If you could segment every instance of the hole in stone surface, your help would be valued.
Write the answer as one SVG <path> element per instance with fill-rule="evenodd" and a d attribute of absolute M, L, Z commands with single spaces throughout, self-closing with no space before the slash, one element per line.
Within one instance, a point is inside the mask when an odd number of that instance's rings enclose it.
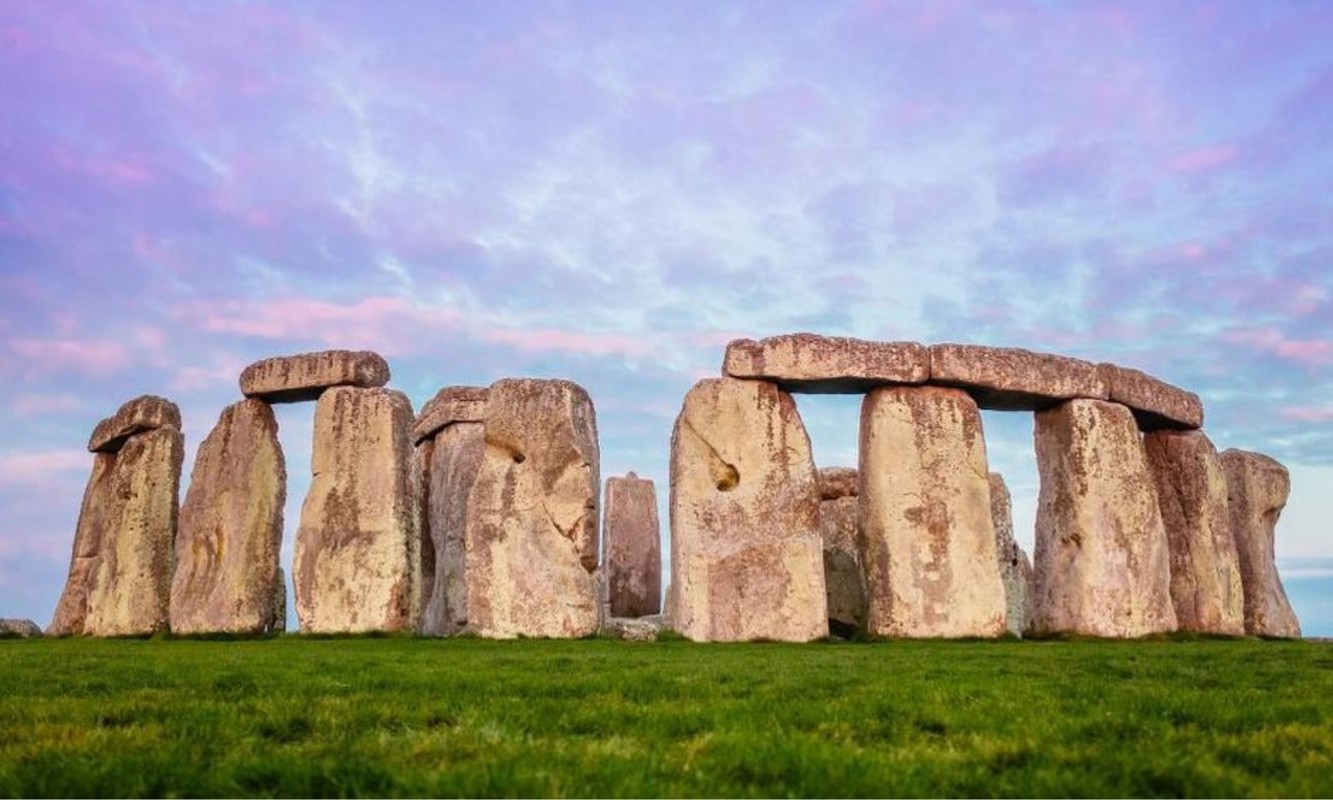
<path fill-rule="evenodd" d="M 512 456 L 513 462 L 519 464 L 523 463 L 526 459 L 525 455 L 518 452 L 514 452 Z"/>
<path fill-rule="evenodd" d="M 739 483 L 739 475 L 735 468 L 728 464 L 723 464 L 717 476 L 716 487 L 719 491 L 727 492 L 733 490 Z"/>

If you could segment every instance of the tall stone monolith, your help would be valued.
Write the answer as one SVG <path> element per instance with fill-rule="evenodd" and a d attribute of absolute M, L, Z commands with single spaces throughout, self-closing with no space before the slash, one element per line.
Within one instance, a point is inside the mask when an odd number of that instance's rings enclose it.
<path fill-rule="evenodd" d="M 262 400 L 246 399 L 227 407 L 197 452 L 189 487 L 181 509 L 176 540 L 177 565 L 172 583 L 171 630 L 179 634 L 213 633 L 258 634 L 272 630 L 275 585 L 279 582 L 279 554 L 282 540 L 286 477 L 285 463 L 278 437 L 278 427 L 272 408 Z"/>
<path fill-rule="evenodd" d="M 827 609 L 830 632 L 846 638 L 865 631 L 867 613 L 866 582 L 859 541 L 859 476 L 856 469 L 836 467 L 821 468 L 818 473 L 821 498 L 819 517 L 822 540 Z"/>
<path fill-rule="evenodd" d="M 819 516 L 820 494 L 809 439 L 791 396 L 769 382 L 725 378 L 701 380 L 687 394 L 673 431 L 670 480 L 672 592 L 671 624 L 678 632 L 695 641 L 732 641 L 761 639 L 807 641 L 826 636 L 828 628 Z"/>
<path fill-rule="evenodd" d="M 596 632 L 601 624 L 594 573 L 598 565 L 598 500 L 600 459 L 594 407 L 586 392 L 576 384 L 563 380 L 503 379 L 491 385 L 487 401 L 484 428 L 484 451 L 466 505 L 466 578 L 469 631 L 494 638 L 528 637 L 577 638 Z"/>
<path fill-rule="evenodd" d="M 1002 475 L 992 472 L 988 475 L 990 487 L 992 520 L 995 531 L 996 549 L 1006 601 L 1006 627 L 1010 634 L 1021 636 L 1027 625 L 1030 589 L 1032 578 L 1032 567 L 1029 558 L 1016 541 L 1014 533 L 1011 495 Z"/>
<path fill-rule="evenodd" d="M 423 538 L 423 545 L 431 555 L 433 570 L 422 617 L 421 632 L 430 635 L 452 635 L 465 631 L 469 622 L 465 539 L 469 496 L 480 467 L 485 448 L 485 429 L 481 422 L 454 422 L 438 431 L 429 442 L 418 446 L 419 452 L 429 444 L 428 467 L 424 477 L 428 481 L 426 526 L 430 536 Z"/>
<path fill-rule="evenodd" d="M 418 508 L 416 503 L 411 440 L 412 410 L 408 398 L 400 391 L 340 386 L 324 390 L 316 406 L 312 458 L 313 479 L 302 509 L 295 550 L 293 579 L 301 631 L 314 633 L 412 630 L 419 612 Z"/>
<path fill-rule="evenodd" d="M 1259 453 L 1230 449 L 1221 453 L 1220 459 L 1227 481 L 1231 531 L 1236 545 L 1243 586 L 1245 633 L 1256 636 L 1297 638 L 1301 636 L 1300 625 L 1287 597 L 1275 564 L 1275 528 L 1290 493 L 1290 479 L 1286 468 L 1274 459 Z"/>
<path fill-rule="evenodd" d="M 869 602 L 867 629 L 872 635 L 900 637 L 994 637 L 1005 632 L 1005 594 L 999 571 L 991 513 L 986 454 L 979 411 L 975 402 L 962 390 L 938 387 L 893 387 L 873 390 L 863 401 L 861 417 L 860 470 L 861 479 L 860 510 Z"/>
<path fill-rule="evenodd" d="M 1037 413 L 1034 437 L 1041 484 L 1037 512 L 1032 603 L 1029 634 L 1076 634 L 1115 638 L 1129 638 L 1176 630 L 1177 622 L 1170 594 L 1170 562 L 1166 534 L 1140 434 L 1131 411 L 1126 406 L 1099 400 L 1075 399 Z"/>
<path fill-rule="evenodd" d="M 1241 636 L 1244 632 L 1244 606 L 1241 573 L 1229 515 L 1227 479 L 1217 452 L 1210 440 L 1200 431 L 1181 432 L 1160 429 L 1144 436 L 1145 451 L 1155 484 L 1170 551 L 1171 595 L 1180 630 Z"/>
<path fill-rule="evenodd" d="M 610 477 L 606 480 L 603 511 L 603 526 L 609 614 L 614 617 L 639 617 L 657 614 L 661 611 L 661 558 L 660 529 L 655 488 L 652 480 L 639 478 L 633 471 L 624 477 Z"/>

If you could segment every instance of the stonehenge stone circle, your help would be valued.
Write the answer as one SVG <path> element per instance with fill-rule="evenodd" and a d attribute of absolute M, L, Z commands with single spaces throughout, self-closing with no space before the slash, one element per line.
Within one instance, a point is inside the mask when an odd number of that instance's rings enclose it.
<path fill-rule="evenodd" d="M 1014 534 L 1011 496 L 1006 483 L 1000 473 L 992 472 L 988 476 L 990 489 L 992 522 L 995 532 L 996 548 L 1006 603 L 1006 626 L 1009 633 L 1021 637 L 1027 626 L 1030 589 L 1032 580 L 1032 567 L 1029 558 L 1016 541 Z"/>
<path fill-rule="evenodd" d="M 860 452 L 860 510 L 868 599 L 867 631 L 873 635 L 916 638 L 939 637 L 995 637 L 1005 632 L 1005 594 L 996 553 L 985 448 L 980 413 L 974 401 L 961 390 L 937 387 L 885 387 L 868 392 L 862 405 Z"/>
<path fill-rule="evenodd" d="M 225 408 L 214 428 L 199 447 L 185 501 L 181 507 L 175 541 L 176 565 L 171 594 L 171 631 L 181 634 L 206 633 L 259 634 L 272 630 L 275 586 L 282 593 L 279 559 L 283 529 L 283 511 L 286 495 L 286 471 L 274 412 L 266 402 L 248 398 Z"/>
<path fill-rule="evenodd" d="M 382 388 L 390 379 L 390 370 L 386 361 L 377 354 L 365 351 L 330 350 L 326 351 L 265 359 L 247 366 L 240 376 L 240 390 L 245 397 L 256 397 L 271 403 L 281 403 L 317 400 L 327 388 L 338 386 L 349 386 L 363 388 Z"/>
<path fill-rule="evenodd" d="M 564 380 L 504 379 L 490 385 L 484 424 L 484 451 L 467 502 L 465 534 L 468 629 L 479 636 L 495 638 L 532 637 L 575 638 L 595 633 L 602 624 L 594 573 L 598 566 L 598 505 L 600 458 L 594 407 L 587 393 L 576 384 Z"/>
<path fill-rule="evenodd" d="M 867 596 L 865 573 L 861 552 L 859 514 L 859 474 L 855 468 L 829 467 L 818 470 L 821 501 L 819 512 L 829 632 L 847 638 L 866 630 Z"/>
<path fill-rule="evenodd" d="M 660 528 L 655 487 L 652 480 L 639 478 L 633 471 L 622 477 L 608 477 L 605 484 L 603 511 L 603 534 L 609 614 L 614 617 L 634 618 L 658 614 L 661 610 L 661 559 Z"/>
<path fill-rule="evenodd" d="M 1130 638 L 1176 630 L 1177 622 L 1170 594 L 1170 560 L 1165 531 L 1139 431 L 1128 407 L 1104 401 L 1076 399 L 1035 414 L 1036 457 L 1041 481 L 1037 512 L 1033 588 L 1029 634 L 1069 633 L 1105 637 Z"/>
<path fill-rule="evenodd" d="M 1286 504 L 1290 489 L 1290 480 L 1286 468 L 1268 456 L 1258 453 L 1228 448 L 1219 456 L 1227 481 L 1231 531 L 1235 542 L 1243 585 L 1245 633 L 1252 635 L 1270 637 L 1299 638 L 1301 634 L 1299 623 L 1291 607 L 1275 565 L 1275 526 Z"/>
<path fill-rule="evenodd" d="M 930 376 L 928 350 L 920 344 L 907 342 L 873 342 L 856 339 L 799 333 L 768 338 L 758 341 L 745 339 L 732 341 L 726 349 L 723 371 L 725 376 L 772 381 L 787 391 L 801 391 L 811 393 L 860 393 L 880 385 L 925 383 Z"/>
<path fill-rule="evenodd" d="M 700 380 L 686 395 L 672 434 L 670 473 L 672 596 L 670 601 L 673 628 L 695 641 L 736 641 L 758 639 L 809 641 L 827 635 L 827 616 L 819 517 L 820 495 L 809 439 L 790 395 L 772 383 L 728 378 Z"/>
<path fill-rule="evenodd" d="M 1161 430 L 1145 434 L 1144 444 L 1166 530 L 1170 555 L 1170 578 L 1171 594 L 1180 630 L 1229 635 L 1244 635 L 1244 605 L 1241 574 L 1229 516 L 1227 477 L 1211 440 L 1203 432 Z"/>
<path fill-rule="evenodd" d="M 298 618 L 303 631 L 318 633 L 412 630 L 419 614 L 418 514 L 411 446 L 412 407 L 406 395 L 394 390 L 340 386 L 326 389 L 316 404 L 312 457 L 313 479 L 302 509 L 294 556 L 294 583 Z"/>

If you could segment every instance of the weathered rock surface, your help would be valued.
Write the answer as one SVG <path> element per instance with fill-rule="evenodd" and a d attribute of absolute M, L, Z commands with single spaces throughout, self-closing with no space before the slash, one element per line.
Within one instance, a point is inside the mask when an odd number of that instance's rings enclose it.
<path fill-rule="evenodd" d="M 286 577 L 283 569 L 279 566 L 273 587 L 272 602 L 272 615 L 266 630 L 270 632 L 278 633 L 286 631 L 287 613 Z"/>
<path fill-rule="evenodd" d="M 47 632 L 54 636 L 78 635 L 83 633 L 88 610 L 89 594 L 101 556 L 103 540 L 108 538 L 108 531 L 117 513 L 115 498 L 110 492 L 116 459 L 116 453 L 94 453 L 93 466 L 83 497 L 72 549 L 71 561 L 66 583 Z"/>
<path fill-rule="evenodd" d="M 1040 410 L 1072 398 L 1107 399 L 1108 391 L 1096 366 L 1086 361 L 1057 355 L 1036 353 L 1024 349 L 955 344 L 938 344 L 930 347 L 930 383 L 961 388 L 967 391 L 982 408 L 1005 410 Z"/>
<path fill-rule="evenodd" d="M 212 633 L 258 634 L 271 630 L 274 586 L 278 579 L 286 485 L 285 463 L 278 437 L 278 427 L 272 408 L 265 402 L 248 398 L 227 407 L 197 452 L 189 488 L 180 512 L 175 548 L 177 561 L 171 591 L 171 630 L 179 634 Z"/>
<path fill-rule="evenodd" d="M 1180 630 L 1238 636 L 1244 633 L 1244 607 L 1241 574 L 1229 516 L 1227 479 L 1213 443 L 1201 431 L 1156 431 L 1144 436 L 1145 448 L 1167 534 L 1170 553 L 1171 594 Z"/>
<path fill-rule="evenodd" d="M 1035 443 L 1041 485 L 1037 512 L 1033 594 L 1028 632 L 1036 635 L 1066 633 L 1118 638 L 1126 638 L 1176 630 L 1177 622 L 1170 594 L 1169 554 L 1166 535 L 1139 431 L 1127 406 L 1079 398 L 1036 414 Z"/>
<path fill-rule="evenodd" d="M 433 437 L 440 431 L 452 424 L 462 422 L 482 422 L 485 414 L 488 390 L 483 387 L 452 386 L 443 388 L 430 400 L 424 406 L 413 423 L 413 441 L 418 444 Z"/>
<path fill-rule="evenodd" d="M 36 623 L 28 619 L 0 618 L 0 638 L 10 637 L 15 638 L 32 638 L 42 636 L 42 630 Z"/>
<path fill-rule="evenodd" d="M 1221 453 L 1220 458 L 1227 482 L 1231 529 L 1237 551 L 1243 586 L 1245 629 L 1246 634 L 1271 637 L 1298 638 L 1301 634 L 1298 620 L 1290 605 L 1275 564 L 1275 526 L 1287 501 L 1290 490 L 1290 477 L 1285 467 L 1270 457 L 1254 452 L 1230 449 Z"/>
<path fill-rule="evenodd" d="M 487 402 L 484 453 L 468 499 L 466 528 L 468 625 L 471 632 L 490 638 L 529 637 L 574 638 L 596 633 L 601 621 L 593 571 L 598 567 L 598 504 L 600 458 L 593 403 L 581 386 L 563 380 L 505 379 L 491 385 Z"/>
<path fill-rule="evenodd" d="M 819 518 L 820 494 L 808 437 L 791 396 L 772 383 L 724 378 L 699 381 L 686 396 L 672 435 L 670 494 L 673 592 L 670 623 L 681 634 L 697 641 L 733 641 L 759 639 L 807 641 L 827 635 L 827 615 Z"/>
<path fill-rule="evenodd" d="M 992 472 L 988 475 L 991 497 L 991 511 L 1001 578 L 1004 587 L 1006 603 L 1006 627 L 1010 634 L 1021 636 L 1027 625 L 1030 588 L 1032 580 L 1032 567 L 1027 555 L 1018 544 L 1014 535 L 1011 495 L 1003 478 L 999 473 Z"/>
<path fill-rule="evenodd" d="M 342 386 L 376 388 L 384 386 L 390 380 L 390 370 L 386 361 L 376 353 L 364 351 L 329 350 L 325 351 L 264 359 L 245 367 L 240 378 L 240 388 L 243 396 L 260 398 L 271 403 L 307 401 L 318 399 L 329 387 Z"/>
<path fill-rule="evenodd" d="M 301 631 L 319 633 L 411 630 L 416 625 L 418 612 L 419 540 L 410 430 L 413 416 L 409 400 L 399 391 L 334 386 L 323 393 L 316 406 L 312 458 L 313 479 L 303 505 L 295 548 L 294 579 L 297 610 Z"/>
<path fill-rule="evenodd" d="M 1005 631 L 1005 594 L 999 571 L 991 514 L 986 455 L 979 409 L 963 391 L 938 387 L 896 387 L 873 390 L 863 401 L 861 416 L 860 465 L 861 484 L 860 507 L 868 597 L 867 631 L 875 636 L 930 637 L 999 636 Z"/>
<path fill-rule="evenodd" d="M 611 477 L 606 480 L 603 513 L 604 542 L 609 598 L 609 613 L 614 617 L 639 617 L 657 614 L 661 611 L 661 558 L 660 529 L 655 488 L 653 480 L 640 478 L 631 471 L 626 477 Z"/>
<path fill-rule="evenodd" d="M 1129 406 L 1141 429 L 1147 431 L 1163 429 L 1196 429 L 1202 427 L 1204 416 L 1203 404 L 1197 394 L 1181 389 L 1140 371 L 1108 363 L 1098 364 L 1098 370 L 1108 391 L 1108 400 Z"/>
<path fill-rule="evenodd" d="M 812 393 L 860 393 L 877 386 L 897 384 L 918 384 L 926 382 L 930 375 L 928 349 L 921 344 L 910 342 L 875 342 L 843 337 L 832 337 L 806 333 L 795 333 L 758 340 L 741 339 L 732 341 L 727 347 L 723 369 L 725 375 L 736 378 L 761 379 L 776 383 L 786 391 Z"/>
<path fill-rule="evenodd" d="M 163 427 L 173 428 L 179 430 L 181 426 L 181 418 L 178 406 L 168 399 L 152 395 L 144 395 L 124 403 L 115 414 L 99 422 L 90 438 L 88 448 L 89 452 L 116 452 L 122 448 L 131 435 Z"/>
<path fill-rule="evenodd" d="M 419 458 L 426 458 L 424 475 L 427 504 L 426 529 L 429 535 L 423 538 L 423 564 L 428 560 L 424 554 L 429 551 L 432 568 L 422 615 L 421 632 L 430 635 L 453 635 L 465 630 L 469 622 L 465 538 L 469 497 L 485 451 L 485 428 L 480 422 L 456 422 L 438 431 L 432 439 L 418 446 Z"/>
<path fill-rule="evenodd" d="M 607 619 L 603 629 L 605 633 L 618 639 L 630 641 L 655 641 L 663 626 L 660 617 L 647 616 L 630 618 L 624 617 L 611 617 Z"/>
<path fill-rule="evenodd" d="M 819 511 L 828 620 L 831 633 L 846 637 L 865 630 L 867 614 L 866 583 L 859 542 L 859 476 L 857 470 L 851 468 L 831 467 L 818 470 L 821 502 Z"/>

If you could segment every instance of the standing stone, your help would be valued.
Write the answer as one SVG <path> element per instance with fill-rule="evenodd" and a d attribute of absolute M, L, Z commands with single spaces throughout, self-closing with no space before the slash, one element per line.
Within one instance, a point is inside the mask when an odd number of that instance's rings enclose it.
<path fill-rule="evenodd" d="M 502 379 L 489 388 L 484 427 L 484 452 L 466 505 L 466 576 L 469 631 L 491 638 L 533 637 L 574 638 L 596 633 L 601 622 L 594 573 L 598 564 L 597 497 L 600 486 L 598 441 L 593 403 L 581 386 L 564 380 Z"/>
<path fill-rule="evenodd" d="M 313 479 L 303 506 L 295 550 L 294 577 L 297 611 L 302 631 L 315 633 L 411 630 L 416 625 L 419 597 L 416 584 L 419 573 L 417 514 L 410 433 L 413 416 L 409 399 L 399 391 L 334 386 L 325 392 L 316 405 L 312 457 Z"/>
<path fill-rule="evenodd" d="M 827 635 L 827 615 L 819 518 L 820 495 L 809 439 L 791 396 L 769 382 L 723 378 L 698 381 L 686 396 L 672 435 L 670 499 L 673 593 L 670 624 L 681 634 L 696 641 L 733 641 L 759 639 L 806 642 Z"/>
<path fill-rule="evenodd" d="M 421 632 L 430 635 L 452 635 L 462 632 L 469 623 L 466 545 L 467 512 L 470 493 L 485 452 L 485 428 L 481 422 L 455 422 L 440 430 L 430 439 L 418 446 L 419 458 L 425 459 L 426 528 L 429 536 L 423 537 L 423 565 L 429 559 L 433 566 L 422 614 Z"/>
<path fill-rule="evenodd" d="M 66 583 L 47 633 L 53 637 L 83 634 L 88 611 L 89 591 L 101 559 L 102 546 L 112 520 L 116 516 L 115 497 L 110 492 L 116 459 L 116 453 L 96 452 L 93 467 L 84 494 L 76 529 L 70 566 Z"/>
<path fill-rule="evenodd" d="M 991 472 L 988 477 L 990 486 L 992 519 L 995 530 L 996 547 L 1006 602 L 1006 625 L 1010 634 L 1021 636 L 1027 625 L 1029 614 L 1029 599 L 1032 576 L 1032 567 L 1027 555 L 1017 543 L 1014 534 L 1011 496 L 1003 477 L 999 473 Z"/>
<path fill-rule="evenodd" d="M 1104 637 L 1127 638 L 1176 630 L 1177 622 L 1170 594 L 1170 561 L 1166 535 L 1141 437 L 1129 408 L 1104 401 L 1082 399 L 1070 401 L 1036 414 L 1035 446 L 1041 484 L 1037 511 L 1034 580 L 1029 634 L 1069 633 Z"/>
<path fill-rule="evenodd" d="M 625 477 L 611 477 L 606 480 L 603 518 L 610 616 L 632 618 L 658 614 L 661 610 L 661 560 L 660 529 L 655 488 L 652 480 L 639 478 L 633 471 Z"/>
<path fill-rule="evenodd" d="M 818 475 L 821 497 L 819 516 L 822 541 L 827 610 L 830 632 L 848 638 L 865 630 L 867 615 L 866 582 L 859 541 L 859 475 L 856 469 L 832 467 L 820 469 Z"/>
<path fill-rule="evenodd" d="M 860 472 L 862 480 L 860 506 L 869 605 L 867 631 L 873 635 L 900 637 L 994 637 L 1005 632 L 1005 594 L 999 571 L 991 513 L 987 463 L 980 414 L 975 402 L 963 391 L 939 387 L 895 387 L 875 390 L 866 396 L 861 411 Z"/>
<path fill-rule="evenodd" d="M 274 585 L 278 580 L 286 485 L 285 463 L 278 437 L 278 426 L 271 406 L 259 400 L 247 399 L 228 406 L 198 450 L 188 492 L 181 510 L 176 542 L 177 565 L 172 583 L 171 630 L 179 634 L 212 633 L 255 634 L 267 632 L 273 624 Z"/>
<path fill-rule="evenodd" d="M 1230 449 L 1219 455 L 1227 480 L 1231 528 L 1237 551 L 1243 585 L 1245 633 L 1257 636 L 1299 638 L 1301 634 L 1299 623 L 1290 605 L 1275 564 L 1275 527 L 1291 490 L 1287 469 L 1275 460 L 1259 453 Z"/>
<path fill-rule="evenodd" d="M 1171 594 L 1180 630 L 1238 636 L 1244 633 L 1244 606 L 1241 573 L 1229 515 L 1227 478 L 1212 442 L 1200 431 L 1178 432 L 1161 430 L 1147 434 L 1144 439 L 1146 455 L 1153 476 L 1170 549 Z"/>

